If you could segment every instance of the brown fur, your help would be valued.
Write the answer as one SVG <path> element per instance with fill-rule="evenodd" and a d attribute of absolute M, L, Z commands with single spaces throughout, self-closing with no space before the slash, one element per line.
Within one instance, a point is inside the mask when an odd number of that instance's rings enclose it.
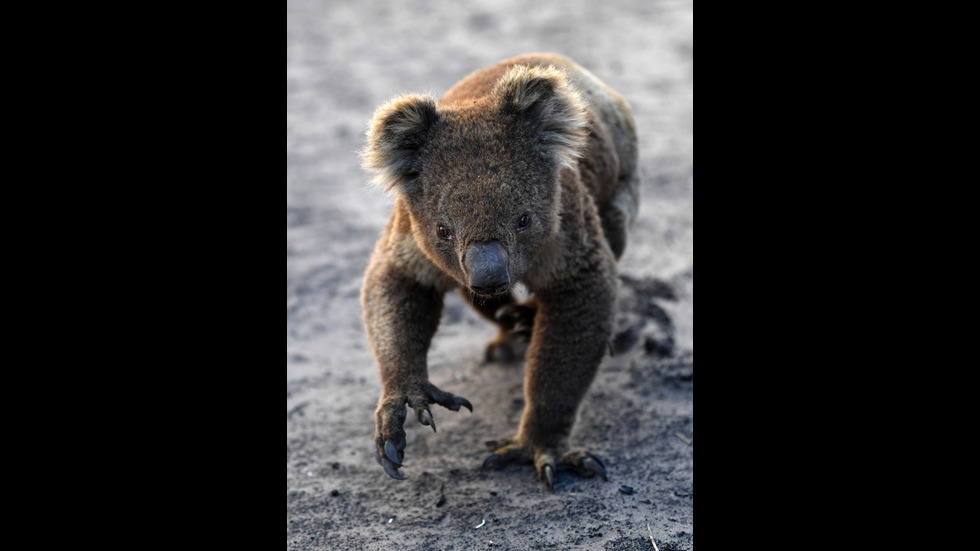
<path fill-rule="evenodd" d="M 456 411 L 470 402 L 436 388 L 428 382 L 426 357 L 431 339 L 438 326 L 445 292 L 458 288 L 480 313 L 499 324 L 500 334 L 488 347 L 488 359 L 510 359 L 519 353 L 521 334 L 529 336 L 525 384 L 526 405 L 517 436 L 502 440 L 486 464 L 501 466 L 514 461 L 532 461 L 549 487 L 554 468 L 566 465 L 582 475 L 605 474 L 599 459 L 584 450 L 569 450 L 567 442 L 579 405 L 605 352 L 612 327 L 616 281 L 615 261 L 624 251 L 626 230 L 635 216 L 638 194 L 636 133 L 630 109 L 623 99 L 580 66 L 562 56 L 529 53 L 467 75 L 438 101 L 428 96 L 408 95 L 396 98 L 377 109 L 361 159 L 379 186 L 396 194 L 394 210 L 367 269 L 362 296 L 367 336 L 380 369 L 383 391 L 376 414 L 375 442 L 378 460 L 389 475 L 398 478 L 406 444 L 403 424 L 410 405 L 421 423 L 435 427 L 428 405 L 435 402 Z M 516 304 L 510 288 L 522 281 L 534 297 L 524 304 Z"/>

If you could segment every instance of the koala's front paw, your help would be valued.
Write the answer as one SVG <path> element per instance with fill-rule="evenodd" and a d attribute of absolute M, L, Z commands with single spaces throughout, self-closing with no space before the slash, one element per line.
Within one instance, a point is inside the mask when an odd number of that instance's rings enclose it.
<path fill-rule="evenodd" d="M 512 464 L 534 464 L 539 478 L 549 489 L 553 489 L 554 473 L 556 469 L 571 470 L 580 476 L 591 478 L 598 474 L 604 481 L 609 481 L 602 461 L 595 455 L 584 449 L 561 450 L 547 447 L 537 447 L 532 444 L 521 445 L 516 438 L 508 438 L 498 441 L 486 443 L 494 452 L 484 460 L 483 467 L 501 469 Z"/>
<path fill-rule="evenodd" d="M 461 406 L 473 411 L 471 403 L 466 399 L 440 390 L 433 385 L 427 383 L 422 387 L 416 390 L 383 395 L 376 411 L 376 433 L 375 437 L 376 459 L 388 475 L 402 481 L 405 477 L 397 470 L 402 467 L 406 443 L 406 434 L 403 428 L 408 406 L 412 407 L 419 422 L 436 430 L 434 419 L 427 404 L 435 403 L 457 412 Z"/>

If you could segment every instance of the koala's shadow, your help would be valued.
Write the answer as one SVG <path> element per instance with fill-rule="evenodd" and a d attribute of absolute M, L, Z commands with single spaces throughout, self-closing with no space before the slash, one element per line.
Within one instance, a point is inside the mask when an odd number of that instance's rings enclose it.
<path fill-rule="evenodd" d="M 655 358 L 665 358 L 674 355 L 676 351 L 676 327 L 666 310 L 657 303 L 663 300 L 674 302 L 678 301 L 677 293 L 671 284 L 661 279 L 649 278 L 636 279 L 626 275 L 620 275 L 620 285 L 618 299 L 618 309 L 615 332 L 611 342 L 611 347 L 614 354 L 626 353 L 641 341 L 644 351 Z"/>

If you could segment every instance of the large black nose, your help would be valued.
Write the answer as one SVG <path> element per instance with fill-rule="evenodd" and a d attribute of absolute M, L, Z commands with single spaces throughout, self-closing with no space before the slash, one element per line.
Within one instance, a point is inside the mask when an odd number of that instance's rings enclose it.
<path fill-rule="evenodd" d="M 469 275 L 469 286 L 474 292 L 484 295 L 491 295 L 505 292 L 509 287 L 510 281 L 507 269 L 507 252 L 498 242 L 483 242 L 481 243 L 473 243 L 468 246 L 464 262 L 465 268 Z"/>

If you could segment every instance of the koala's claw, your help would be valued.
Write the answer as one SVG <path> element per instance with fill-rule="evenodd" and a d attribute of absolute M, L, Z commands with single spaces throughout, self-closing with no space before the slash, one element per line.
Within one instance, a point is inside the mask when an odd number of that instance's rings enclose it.
<path fill-rule="evenodd" d="M 378 463 L 382 466 L 387 474 L 393 478 L 404 481 L 405 477 L 399 473 L 396 466 L 387 458 L 382 458 L 376 451 L 376 459 Z"/>
<path fill-rule="evenodd" d="M 398 467 L 402 467 L 401 459 L 397 450 L 394 445 L 390 440 L 386 440 L 384 447 L 385 453 L 389 461 L 393 464 Z"/>
<path fill-rule="evenodd" d="M 456 404 L 456 408 L 449 408 L 455 411 L 459 410 L 459 406 L 466 407 L 472 414 L 473 410 L 473 405 L 466 399 L 462 397 L 454 396 L 453 398 Z"/>
<path fill-rule="evenodd" d="M 403 453 L 397 449 L 396 445 L 389 440 L 386 440 L 384 446 L 385 457 L 383 457 L 376 452 L 376 460 L 383 468 L 388 475 L 398 480 L 403 480 L 406 478 L 398 472 L 398 468 L 402 467 Z"/>
<path fill-rule="evenodd" d="M 590 454 L 582 460 L 582 467 L 587 471 L 593 473 L 590 475 L 584 475 L 590 477 L 598 474 L 604 481 L 609 481 L 604 467 L 600 459 Z"/>
<path fill-rule="evenodd" d="M 553 490 L 553 467 L 549 464 L 545 464 L 542 469 L 542 478 L 549 490 Z"/>
<path fill-rule="evenodd" d="M 508 438 L 484 442 L 494 452 L 484 459 L 482 468 L 493 468 L 499 470 L 511 464 L 524 464 L 531 463 L 532 459 L 525 449 L 519 446 L 515 445 L 513 439 Z"/>
<path fill-rule="evenodd" d="M 436 432 L 436 426 L 434 420 L 430 411 L 426 408 L 424 409 L 416 411 L 419 422 L 423 425 L 432 427 L 434 432 Z"/>
<path fill-rule="evenodd" d="M 491 454 L 490 456 L 486 457 L 482 465 L 482 469 L 492 468 L 499 469 L 503 467 L 499 462 L 499 457 L 495 454 Z"/>
<path fill-rule="evenodd" d="M 397 480 L 405 480 L 405 476 L 400 474 L 395 466 L 388 460 L 383 458 L 382 461 L 382 465 L 386 473 L 393 478 Z"/>

